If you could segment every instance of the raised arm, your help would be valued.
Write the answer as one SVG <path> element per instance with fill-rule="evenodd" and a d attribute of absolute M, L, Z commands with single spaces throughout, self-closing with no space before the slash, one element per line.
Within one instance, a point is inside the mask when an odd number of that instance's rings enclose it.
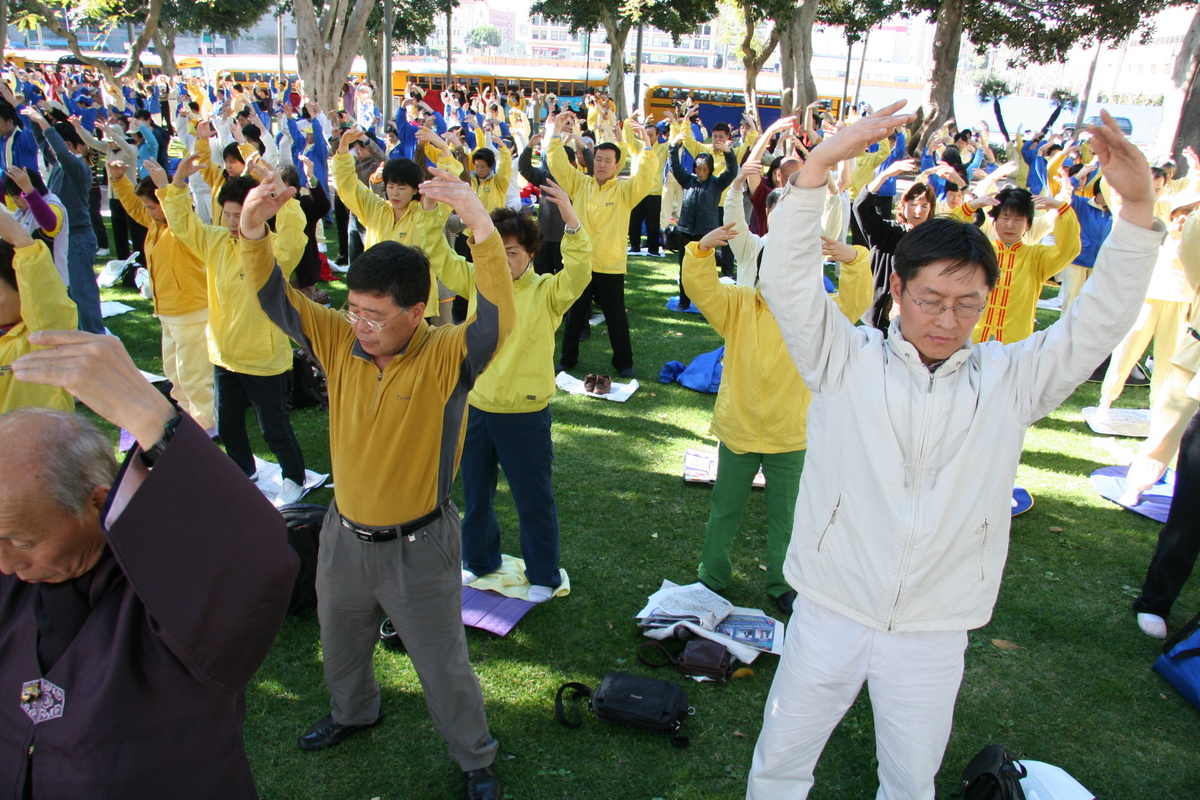
<path fill-rule="evenodd" d="M 20 290 L 21 318 L 30 331 L 73 329 L 77 326 L 77 312 L 75 304 L 71 301 L 48 248 L 43 242 L 37 242 L 6 209 L 0 209 L 0 238 L 15 248 L 13 267 Z"/>

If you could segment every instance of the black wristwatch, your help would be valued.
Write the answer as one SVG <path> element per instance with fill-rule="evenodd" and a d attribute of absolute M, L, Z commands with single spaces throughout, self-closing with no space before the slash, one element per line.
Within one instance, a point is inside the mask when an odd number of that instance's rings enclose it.
<path fill-rule="evenodd" d="M 165 450 L 170 440 L 173 436 L 182 420 L 182 415 L 178 413 L 165 424 L 163 435 L 158 442 L 148 449 L 138 453 L 138 457 L 142 464 L 148 468 L 152 468 Z"/>

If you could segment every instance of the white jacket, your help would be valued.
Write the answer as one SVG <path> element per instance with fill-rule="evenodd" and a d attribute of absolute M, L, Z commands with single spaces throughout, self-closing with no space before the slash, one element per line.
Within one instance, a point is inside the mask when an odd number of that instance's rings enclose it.
<path fill-rule="evenodd" d="M 1079 300 L 1060 321 L 1020 342 L 968 344 L 931 373 L 894 321 L 887 339 L 875 329 L 856 327 L 831 303 L 823 289 L 819 232 L 826 190 L 789 187 L 774 214 L 760 276 L 761 289 L 804 380 L 815 394 L 808 415 L 808 449 L 785 571 L 789 584 L 810 600 L 875 629 L 893 631 L 965 630 L 985 625 L 990 620 L 1007 554 L 1013 485 L 1027 426 L 1059 406 L 1121 340 L 1136 318 L 1165 230 L 1145 230 L 1117 220 Z"/>

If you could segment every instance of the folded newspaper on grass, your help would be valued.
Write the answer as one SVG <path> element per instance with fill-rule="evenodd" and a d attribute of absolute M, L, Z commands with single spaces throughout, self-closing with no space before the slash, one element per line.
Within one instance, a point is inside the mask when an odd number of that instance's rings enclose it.
<path fill-rule="evenodd" d="M 758 609 L 737 607 L 699 583 L 683 586 L 664 579 L 660 589 L 649 597 L 646 605 L 636 616 L 647 637 L 662 640 L 676 637 L 676 629 L 682 626 L 694 634 L 725 645 L 735 660 L 750 664 L 762 652 L 782 654 L 784 642 L 784 625 Z"/>

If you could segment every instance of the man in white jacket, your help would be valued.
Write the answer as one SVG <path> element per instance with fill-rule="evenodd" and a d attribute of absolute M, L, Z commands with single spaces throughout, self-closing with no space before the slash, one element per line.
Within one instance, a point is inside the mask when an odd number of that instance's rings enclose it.
<path fill-rule="evenodd" d="M 984 626 L 991 617 L 1008 548 L 1011 491 L 1027 427 L 1065 400 L 1133 325 L 1165 231 L 1153 218 L 1153 191 L 1148 163 L 1106 114 L 1091 139 L 1107 180 L 1125 202 L 1080 299 L 1059 322 L 1018 343 L 971 343 L 971 333 L 998 275 L 995 256 L 977 227 L 948 219 L 935 219 L 909 233 L 897 249 L 890 289 L 897 314 L 887 332 L 852 325 L 830 302 L 822 286 L 820 223 L 829 170 L 909 122 L 899 102 L 855 123 L 816 146 L 775 209 L 761 273 L 761 288 L 803 378 L 814 394 L 808 417 L 808 453 L 784 575 L 799 594 L 753 759 L 747 797 L 758 800 L 798 800 L 809 795 L 815 766 L 828 737 L 867 681 L 875 718 L 880 800 L 930 800 L 951 727 L 969 629 Z"/>

